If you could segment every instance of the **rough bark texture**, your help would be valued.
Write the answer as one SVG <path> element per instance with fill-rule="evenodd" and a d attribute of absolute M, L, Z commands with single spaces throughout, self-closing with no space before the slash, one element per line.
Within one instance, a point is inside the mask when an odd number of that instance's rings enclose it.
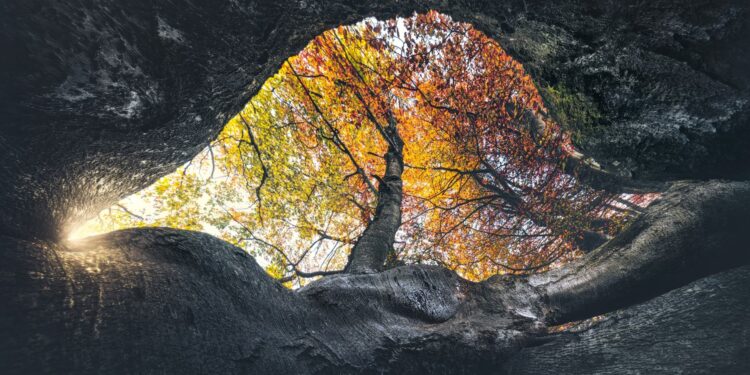
<path fill-rule="evenodd" d="M 711 274 L 731 266 L 749 262 L 750 254 L 746 232 L 750 227 L 750 184 L 742 182 L 732 183 L 713 181 L 704 183 L 677 183 L 665 193 L 663 198 L 649 206 L 648 210 L 617 237 L 580 260 L 558 270 L 532 276 L 529 282 L 543 289 L 551 309 L 546 319 L 550 324 L 582 319 L 629 305 L 661 294 L 698 277 Z"/>
<path fill-rule="evenodd" d="M 607 315 L 600 321 L 582 328 L 540 339 L 541 345 L 524 348 L 503 368 L 509 374 L 745 374 L 750 371 L 750 316 L 747 312 L 747 302 L 750 297 L 750 267 L 746 266 L 700 280 L 642 304 Z"/>
<path fill-rule="evenodd" d="M 402 266 L 379 273 L 330 275 L 294 293 L 267 276 L 248 254 L 206 234 L 168 229 L 138 229 L 122 231 L 64 245 L 2 237 L 0 293 L 0 328 L 5 333 L 0 341 L 0 359 L 7 372 L 208 373 L 424 373 L 589 373 L 634 369 L 668 372 L 672 369 L 709 373 L 717 369 L 750 370 L 748 351 L 747 289 L 743 287 L 750 277 L 748 267 L 709 278 L 640 305 L 610 315 L 601 323 L 585 331 L 546 335 L 546 322 L 558 323 L 591 316 L 637 302 L 747 261 L 747 245 L 733 241 L 749 229 L 750 183 L 700 183 L 684 195 L 677 189 L 640 220 L 649 227 L 630 234 L 630 245 L 598 249 L 570 267 L 533 277 L 494 277 L 482 283 L 470 283 L 437 266 Z M 693 238 L 695 247 L 664 247 L 673 230 L 700 232 L 727 217 L 737 219 L 739 223 L 723 230 L 726 236 Z M 667 217 L 679 218 L 688 209 L 695 216 L 669 224 Z M 591 274 L 591 283 L 577 282 Z M 683 365 L 679 358 L 690 355 Z"/>
<path fill-rule="evenodd" d="M 391 114 L 388 126 L 383 129 L 382 137 L 389 144 L 386 154 L 384 155 L 385 173 L 379 180 L 378 191 L 378 199 L 376 209 L 372 219 L 352 250 L 350 261 L 346 270 L 351 273 L 361 273 L 376 272 L 382 270 L 388 256 L 394 253 L 393 248 L 396 234 L 401 224 L 401 212 L 403 196 L 403 185 L 402 176 L 404 167 L 403 154 L 404 143 L 398 131 L 397 124 Z"/>
<path fill-rule="evenodd" d="M 282 288 L 243 252 L 208 235 L 167 229 L 126 230 L 71 244 L 58 240 L 71 225 L 143 187 L 189 159 L 215 135 L 287 57 L 329 26 L 354 22 L 368 15 L 386 17 L 434 8 L 480 27 L 523 63 L 538 84 L 554 116 L 576 135 L 579 147 L 602 162 L 606 170 L 623 176 L 661 180 L 713 177 L 744 178 L 748 175 L 750 4 L 743 0 L 701 1 L 481 1 L 308 1 L 74 0 L 63 2 L 8 0 L 0 5 L 0 44 L 5 56 L 0 62 L 0 234 L 0 371 L 7 373 L 410 373 L 620 373 L 625 372 L 750 373 L 747 266 L 681 286 L 701 277 L 747 263 L 748 183 L 711 183 L 677 186 L 624 234 L 572 266 L 530 279 L 497 277 L 477 285 L 437 267 L 405 266 L 379 273 L 331 275 L 295 293 Z M 545 326 L 619 309 L 588 330 L 547 335 Z"/>
<path fill-rule="evenodd" d="M 17 236 L 55 238 L 85 217 L 136 191 L 190 159 L 232 117 L 287 56 L 301 49 L 310 38 L 335 24 L 356 22 L 369 14 L 383 18 L 433 8 L 472 23 L 496 39 L 527 68 L 541 88 L 555 116 L 580 134 L 579 145 L 615 173 L 650 179 L 747 176 L 749 75 L 746 66 L 750 49 L 748 2 L 742 0 L 704 1 L 523 1 L 260 1 L 153 1 L 77 0 L 51 3 L 39 0 L 11 0 L 0 5 L 0 44 L 6 57 L 0 61 L 0 116 L 3 125 L 0 134 L 0 205 L 6 210 L 0 221 L 0 231 Z"/>

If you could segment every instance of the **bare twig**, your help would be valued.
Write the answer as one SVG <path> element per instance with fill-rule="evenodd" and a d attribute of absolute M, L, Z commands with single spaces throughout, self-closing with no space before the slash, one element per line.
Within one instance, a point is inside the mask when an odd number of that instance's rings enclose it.
<path fill-rule="evenodd" d="M 262 205 L 261 190 L 265 183 L 268 177 L 268 171 L 266 166 L 262 158 L 262 154 L 249 124 L 242 113 L 240 113 L 240 118 L 244 125 L 248 133 L 249 142 L 257 156 L 262 172 L 261 180 L 259 184 L 255 189 L 256 197 L 258 201 L 258 213 L 259 219 L 261 223 L 263 222 L 262 213 Z"/>

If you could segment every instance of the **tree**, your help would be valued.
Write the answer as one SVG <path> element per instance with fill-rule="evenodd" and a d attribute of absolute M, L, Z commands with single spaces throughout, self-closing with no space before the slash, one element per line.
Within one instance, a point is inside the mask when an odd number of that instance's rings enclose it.
<path fill-rule="evenodd" d="M 524 70 L 496 43 L 467 24 L 457 23 L 435 11 L 410 18 L 384 22 L 368 21 L 352 27 L 339 27 L 316 38 L 298 56 L 291 58 L 223 132 L 213 146 L 197 157 L 193 166 L 205 175 L 209 156 L 211 178 L 218 169 L 220 185 L 209 195 L 192 194 L 194 200 L 211 200 L 216 211 L 205 210 L 203 221 L 218 222 L 224 238 L 281 262 L 273 267 L 288 270 L 285 279 L 334 273 L 348 267 L 345 256 L 349 251 L 352 270 L 372 271 L 397 262 L 441 264 L 475 280 L 499 273 L 522 273 L 545 269 L 553 263 L 565 263 L 604 242 L 641 208 L 635 203 L 641 195 L 624 198 L 612 191 L 592 189 L 579 178 L 582 164 L 567 166 L 575 151 L 568 136 L 546 114 L 540 95 Z M 177 172 L 159 183 L 195 192 L 194 175 L 185 185 L 176 181 L 189 175 Z M 186 211 L 172 209 L 168 227 L 179 223 Z M 317 257 L 322 270 L 307 271 L 306 256 Z M 174 200 L 174 192 L 162 189 L 155 192 L 167 202 Z"/>
<path fill-rule="evenodd" d="M 23 294 L 5 286 L 1 289 L 4 338 L 1 356 L 15 371 L 193 372 L 264 373 L 287 371 L 298 373 L 425 373 L 534 373 L 560 370 L 571 373 L 600 373 L 625 369 L 744 373 L 750 366 L 742 350 L 747 331 L 747 267 L 693 284 L 594 323 L 589 329 L 556 332 L 547 328 L 636 304 L 707 275 L 748 263 L 745 241 L 750 205 L 750 185 L 738 181 L 677 184 L 613 241 L 559 269 L 531 276 L 497 276 L 475 284 L 442 267 L 411 264 L 376 273 L 328 275 L 294 292 L 280 286 L 242 250 L 206 234 L 165 228 L 143 228 L 115 232 L 64 245 L 2 238 L 7 267 L 13 267 L 24 286 Z M 3 286 L 19 282 L 3 278 Z"/>
<path fill-rule="evenodd" d="M 41 7 L 29 2 L 8 2 L 0 16 L 4 44 L 13 55 L 2 79 L 10 83 L 2 109 L 15 132 L 3 129 L 1 201 L 10 203 L 2 220 L 0 290 L 0 362 L 12 372 L 222 372 L 227 373 L 312 372 L 552 372 L 601 373 L 621 371 L 731 373 L 748 373 L 747 266 L 690 282 L 747 262 L 746 242 L 748 203 L 748 183 L 725 181 L 678 183 L 612 241 L 558 270 L 531 276 L 506 275 L 471 284 L 442 267 L 421 265 L 401 266 L 377 273 L 329 275 L 299 291 L 288 291 L 266 275 L 245 252 L 207 234 L 169 229 L 131 229 L 71 244 L 60 241 L 55 228 L 140 187 L 190 157 L 219 128 L 205 123 L 245 102 L 258 86 L 245 81 L 262 78 L 303 39 L 334 23 L 372 13 L 387 15 L 424 6 L 425 2 L 181 2 L 135 2 L 61 3 Z M 703 146 L 715 152 L 717 135 L 692 133 L 697 129 L 730 128 L 746 119 L 742 91 L 747 81 L 741 32 L 746 29 L 746 5 L 736 2 L 699 3 L 663 1 L 656 6 L 634 3 L 561 2 L 439 2 L 442 8 L 471 19 L 509 43 L 541 83 L 571 84 L 574 95 L 604 95 L 591 98 L 619 140 L 634 134 L 622 129 L 634 125 L 653 125 L 660 135 L 681 133 L 680 142 L 648 144 L 647 132 L 637 131 L 639 155 L 631 152 L 626 168 L 663 179 L 712 175 L 703 168 L 725 158 L 704 154 L 686 157 Z M 587 331 L 546 335 L 546 326 L 622 308 Z M 709 110 L 698 116 L 685 116 L 691 106 Z M 719 153 L 745 161 L 731 146 Z M 659 172 L 663 165 L 679 166 L 678 172 Z"/>

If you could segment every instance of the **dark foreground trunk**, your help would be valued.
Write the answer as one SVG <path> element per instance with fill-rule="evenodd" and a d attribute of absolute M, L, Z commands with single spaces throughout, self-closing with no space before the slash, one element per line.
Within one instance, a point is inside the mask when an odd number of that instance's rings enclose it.
<path fill-rule="evenodd" d="M 0 373 L 398 373 L 430 370 L 440 373 L 750 373 L 747 267 L 725 270 L 747 263 L 748 183 L 717 183 L 678 186 L 625 233 L 569 267 L 530 279 L 497 277 L 474 285 L 439 267 L 405 266 L 383 272 L 329 276 L 296 293 L 283 288 L 240 250 L 204 234 L 165 229 L 127 230 L 68 245 L 58 241 L 73 224 L 145 186 L 193 157 L 248 100 L 285 59 L 326 28 L 372 16 L 387 17 L 435 8 L 484 30 L 524 64 L 540 88 L 553 116 L 578 135 L 578 145 L 618 176 L 664 180 L 707 177 L 748 178 L 750 7 L 746 0 L 696 1 L 480 1 L 306 1 L 72 0 L 68 1 L 6 0 L 0 6 L 0 151 Z M 546 326 L 612 311 L 599 323 L 579 332 L 546 334 Z"/>
<path fill-rule="evenodd" d="M 396 373 L 430 371 L 441 373 L 617 373 L 625 371 L 709 373 L 750 371 L 750 320 L 747 316 L 750 269 L 744 267 L 694 282 L 702 277 L 748 263 L 745 233 L 750 229 L 750 183 L 711 183 L 679 184 L 622 235 L 568 267 L 533 277 L 494 277 L 482 283 L 467 282 L 446 269 L 430 266 L 403 266 L 379 273 L 330 275 L 294 293 L 272 280 L 246 253 L 206 234 L 166 229 L 138 229 L 117 232 L 62 246 L 42 241 L 24 241 L 6 237 L 2 239 L 1 320 L 0 360 L 6 372 L 23 373 L 47 371 L 138 373 L 142 372 L 231 373 Z M 625 307 L 578 331 L 548 333 L 547 326 L 593 316 Z"/>

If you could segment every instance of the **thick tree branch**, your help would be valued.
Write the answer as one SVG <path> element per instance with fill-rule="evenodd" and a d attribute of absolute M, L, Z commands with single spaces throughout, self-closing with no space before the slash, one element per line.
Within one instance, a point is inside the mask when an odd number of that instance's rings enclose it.
<path fill-rule="evenodd" d="M 704 276 L 747 262 L 750 258 L 746 235 L 750 229 L 750 182 L 676 182 L 660 200 L 654 203 L 620 235 L 578 261 L 561 269 L 530 277 L 529 283 L 540 291 L 548 305 L 544 320 L 551 324 L 583 319 L 642 301 Z"/>

